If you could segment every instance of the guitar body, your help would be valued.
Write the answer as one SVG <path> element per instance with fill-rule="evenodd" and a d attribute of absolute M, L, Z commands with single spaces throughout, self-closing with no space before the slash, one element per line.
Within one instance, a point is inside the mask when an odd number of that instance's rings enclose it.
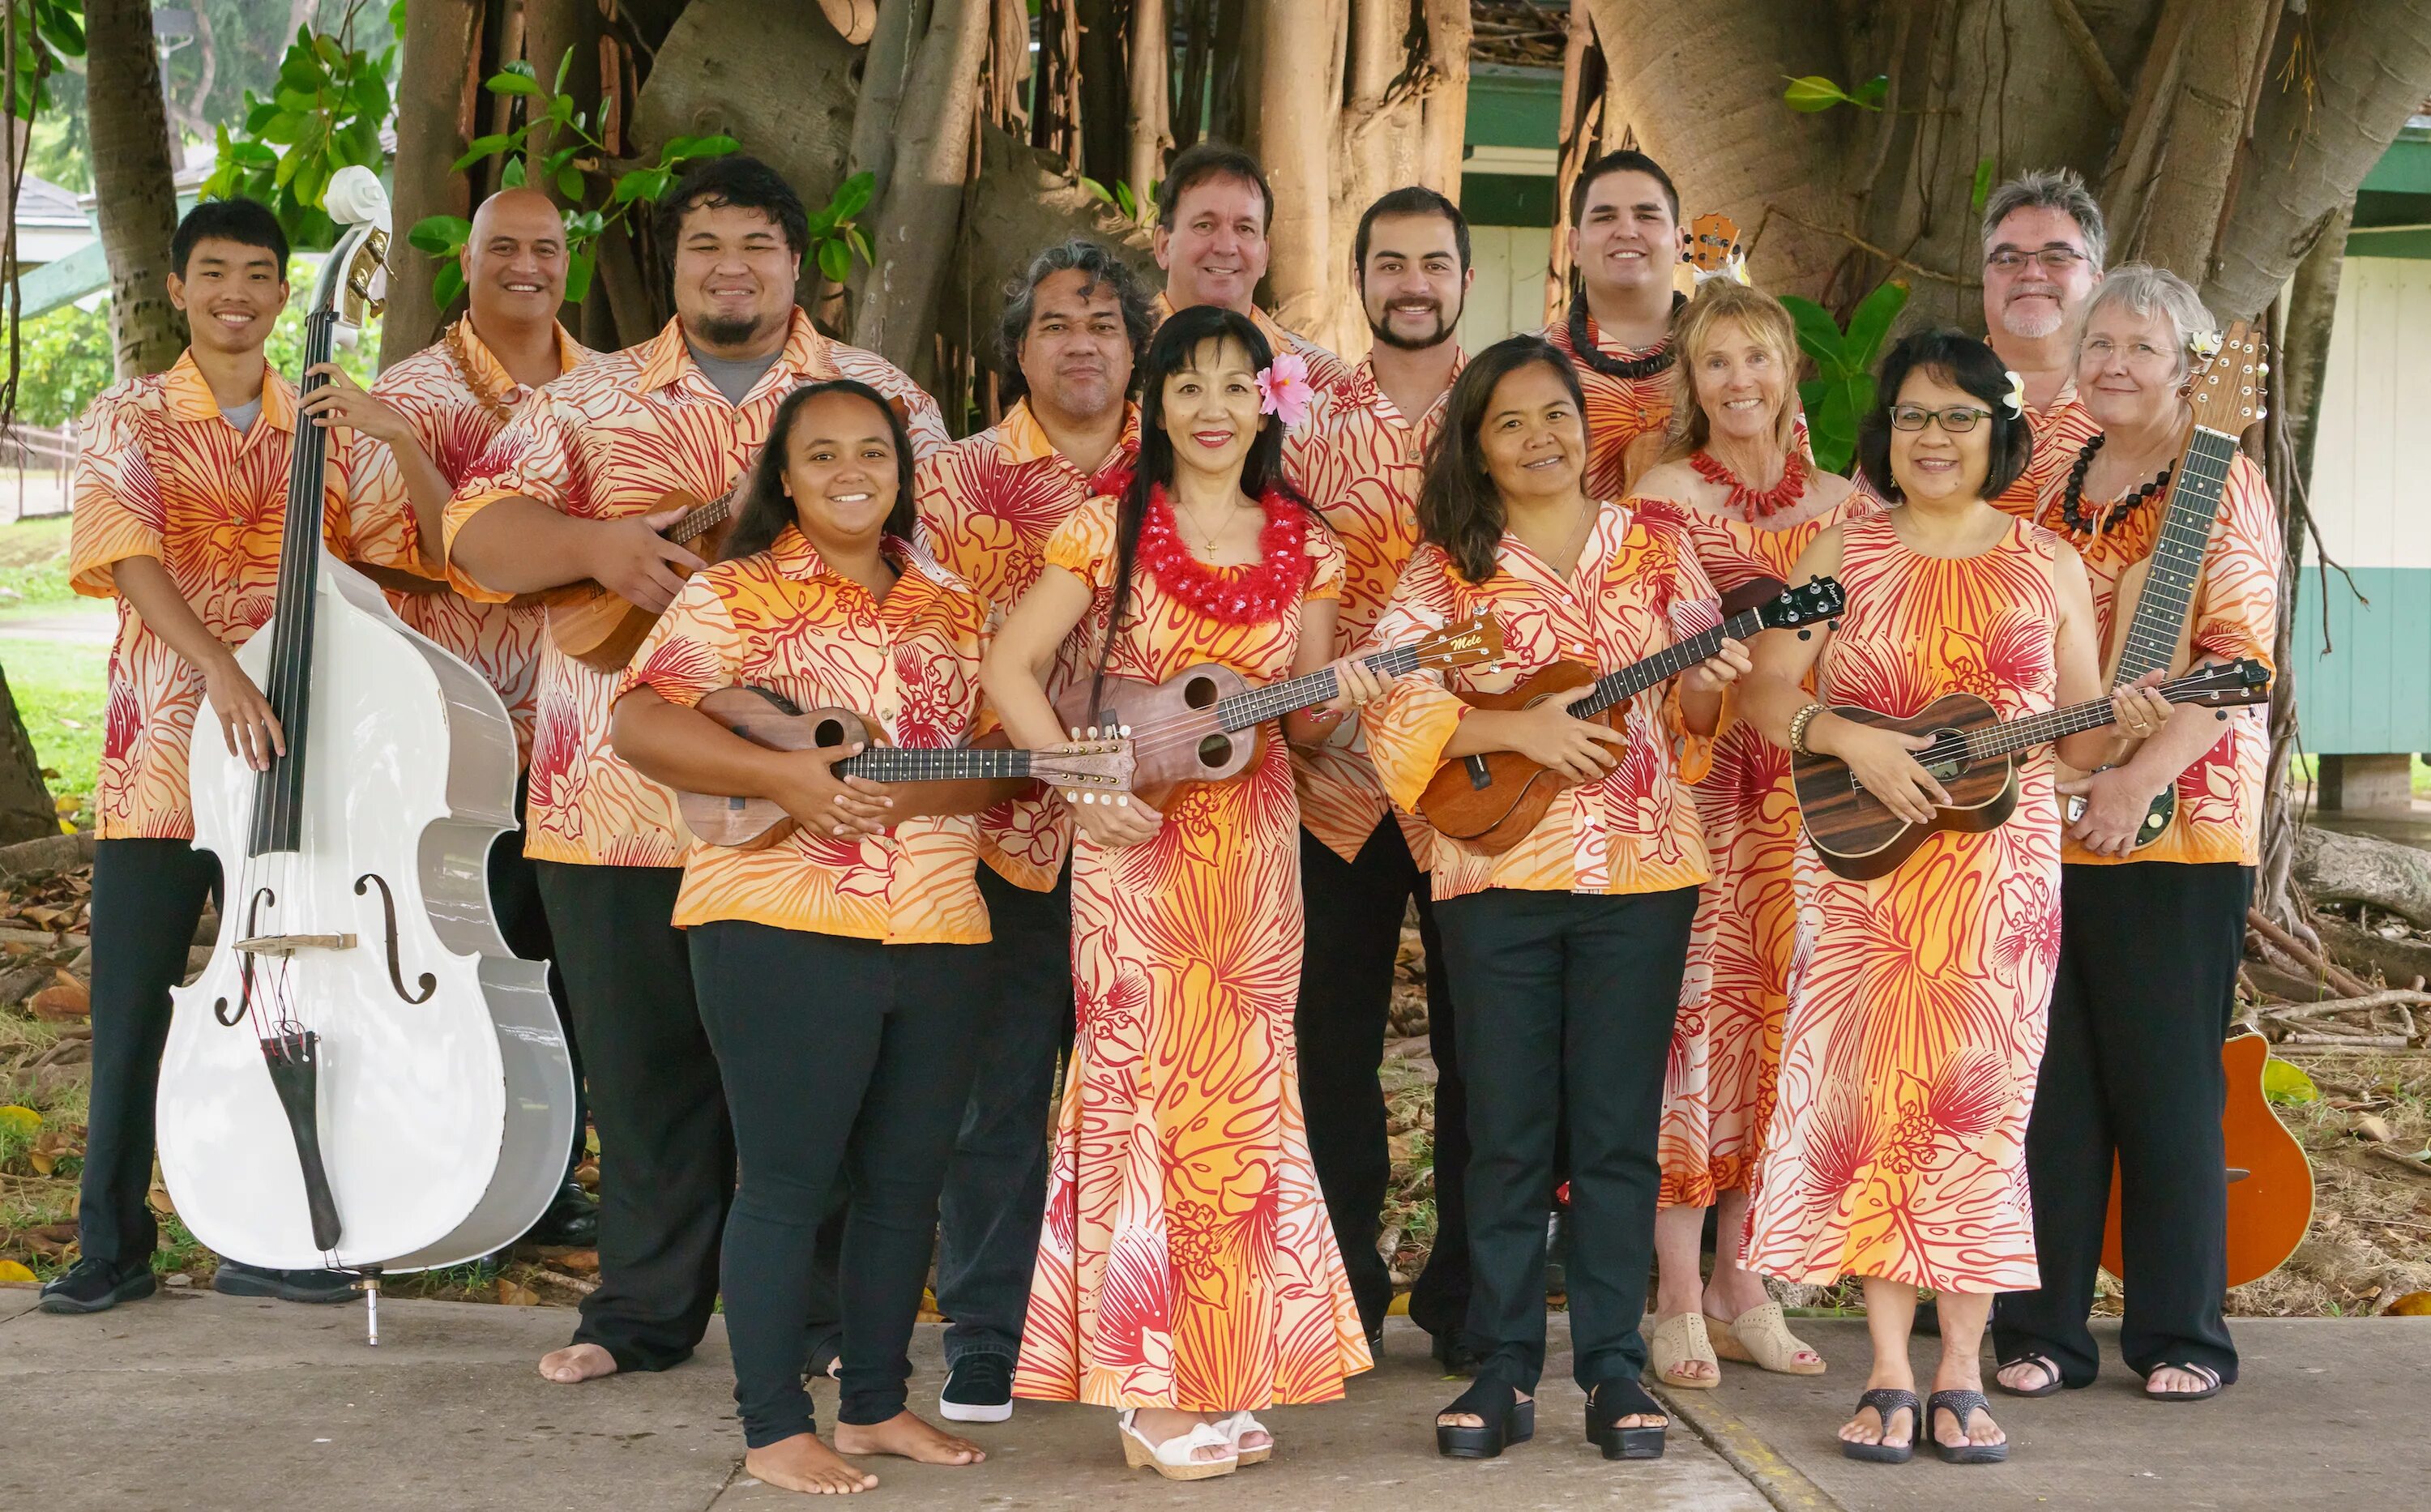
<path fill-rule="evenodd" d="M 2014 811 L 2019 794 L 2016 765 L 2010 757 L 1995 757 L 1970 763 L 1940 763 L 1926 768 L 1953 799 L 1929 825 L 1912 825 L 1899 818 L 1861 786 L 1848 765 L 1829 756 L 1793 757 L 1793 781 L 1806 835 L 1829 869 L 1849 880 L 1870 880 L 1891 873 L 1935 832 L 1985 832 L 1999 827 Z M 1956 693 L 1940 697 L 1914 715 L 1898 718 L 1859 707 L 1836 707 L 1831 712 L 1844 718 L 1905 734 L 1937 737 L 1986 729 L 1999 722 L 1993 706 L 1976 695 Z"/>
<path fill-rule="evenodd" d="M 2221 1051 L 2227 1080 L 2222 1119 L 2225 1162 L 2230 1173 L 2226 1232 L 2227 1285 L 2240 1285 L 2269 1274 L 2290 1256 L 2308 1230 L 2315 1196 L 2313 1174 L 2301 1144 L 2277 1118 L 2263 1093 L 2262 1081 L 2270 1046 L 2260 1035 L 2248 1033 L 2226 1039 Z M 2121 1188 L 2115 1160 L 2101 1259 L 2102 1268 L 2125 1281 L 2121 1226 Z"/>
<path fill-rule="evenodd" d="M 1136 764 L 1131 791 L 1146 804 L 1162 810 L 1175 789 L 1189 781 L 1228 781 L 1251 767 L 1266 739 L 1262 724 L 1229 732 L 1220 725 L 1216 706 L 1222 700 L 1251 690 L 1238 672 L 1214 664 L 1201 664 L 1157 683 L 1110 675 L 1104 679 L 1095 719 L 1090 716 L 1091 680 L 1076 678 L 1054 702 L 1058 715 L 1067 729 L 1092 727 L 1132 732 Z"/>
<path fill-rule="evenodd" d="M 621 673 L 660 615 L 636 605 L 595 581 L 585 580 L 539 595 L 546 606 L 549 633 L 554 644 L 567 656 L 603 673 Z M 717 561 L 734 523 L 729 515 L 687 537 L 679 529 L 668 531 L 669 539 L 680 542 L 705 562 Z M 689 494 L 678 490 L 662 496 L 653 511 L 678 507 L 699 510 L 702 502 Z"/>
<path fill-rule="evenodd" d="M 1514 751 L 1497 751 L 1447 762 L 1439 767 L 1421 797 L 1420 810 L 1435 832 L 1485 854 L 1500 854 L 1519 843 L 1536 827 L 1557 796 L 1574 781 Z M 1502 694 L 1461 693 L 1460 697 L 1472 707 L 1497 711 L 1520 710 L 1567 695 L 1596 680 L 1596 672 L 1577 662 L 1551 662 Z M 1610 710 L 1593 716 L 1594 722 L 1610 724 Z"/>

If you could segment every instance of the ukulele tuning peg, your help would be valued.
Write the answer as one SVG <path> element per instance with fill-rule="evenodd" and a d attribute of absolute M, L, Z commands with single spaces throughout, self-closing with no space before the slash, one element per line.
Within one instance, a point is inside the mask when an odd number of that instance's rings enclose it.
<path fill-rule="evenodd" d="M 1801 628 L 1797 632 L 1798 638 L 1802 641 L 1811 640 L 1812 636 L 1811 629 Z"/>
<path fill-rule="evenodd" d="M 2267 377 L 2272 371 L 2270 364 L 2266 361 L 2257 363 L 2255 369 L 2257 376 Z"/>
<path fill-rule="evenodd" d="M 2255 418 L 2257 421 L 2267 418 L 2269 412 L 2267 407 L 2257 407 L 2255 411 Z"/>

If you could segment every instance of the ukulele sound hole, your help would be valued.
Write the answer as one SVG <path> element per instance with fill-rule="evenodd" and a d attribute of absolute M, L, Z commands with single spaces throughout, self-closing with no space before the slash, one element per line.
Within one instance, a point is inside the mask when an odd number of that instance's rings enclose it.
<path fill-rule="evenodd" d="M 1184 686 L 1182 697 L 1187 706 L 1197 711 L 1211 708 L 1220 699 L 1217 685 L 1213 679 L 1199 677 L 1191 679 Z"/>
<path fill-rule="evenodd" d="M 1211 769 L 1219 767 L 1228 762 L 1232 752 L 1232 743 L 1228 735 L 1217 733 L 1205 736 L 1198 746 L 1199 756 L 1203 765 Z"/>
<path fill-rule="evenodd" d="M 1926 764 L 1925 769 L 1936 781 L 1946 784 L 1967 770 L 1968 763 L 1963 757 L 1953 757 Z M 1931 732 L 1931 738 L 1937 742 L 1945 740 L 1959 740 L 1959 732 L 1948 730 L 1937 730 Z"/>
<path fill-rule="evenodd" d="M 819 720 L 813 729 L 813 743 L 820 748 L 835 748 L 846 743 L 845 731 L 841 721 L 831 718 Z"/>

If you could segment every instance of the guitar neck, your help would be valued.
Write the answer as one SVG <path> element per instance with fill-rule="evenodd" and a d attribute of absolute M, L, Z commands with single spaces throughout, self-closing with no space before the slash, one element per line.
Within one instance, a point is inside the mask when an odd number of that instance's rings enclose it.
<path fill-rule="evenodd" d="M 1914 753 L 1920 764 L 1963 759 L 1970 762 L 2007 755 L 2114 723 L 2110 700 L 2106 697 L 2003 722 L 1962 734 L 1944 735 L 1930 747 Z M 2155 691 L 2172 704 L 2190 702 L 2219 690 L 2215 681 L 2200 677 L 2160 685 Z"/>
<path fill-rule="evenodd" d="M 1237 731 L 1261 722 L 1326 703 L 1339 695 L 1339 680 L 1331 665 L 1316 673 L 1249 690 L 1219 700 L 1216 708 L 1219 727 L 1226 731 Z M 1387 650 L 1363 659 L 1362 665 L 1382 677 L 1396 678 L 1418 669 L 1421 664 L 1416 645 Z"/>
<path fill-rule="evenodd" d="M 697 507 L 679 518 L 664 534 L 664 538 L 675 544 L 681 545 L 697 538 L 727 519 L 730 511 L 731 492 L 728 496 Z"/>
<path fill-rule="evenodd" d="M 1758 611 L 1752 608 L 1731 616 L 1719 625 L 1597 680 L 1592 696 L 1569 708 L 1573 716 L 1587 717 L 1621 702 L 1714 656 L 1725 638 L 1748 642 L 1764 628 Z"/>
<path fill-rule="evenodd" d="M 1031 752 L 1026 749 L 918 748 L 874 747 L 861 754 L 835 764 L 835 771 L 883 783 L 1023 779 L 1031 776 Z"/>
<path fill-rule="evenodd" d="M 2173 657 L 2194 594 L 2214 522 L 2238 449 L 2235 437 L 2198 425 L 2174 473 L 2170 504 L 2152 551 L 2146 580 L 2121 647 L 2113 686 L 2124 685 L 2154 670 L 2166 670 Z"/>

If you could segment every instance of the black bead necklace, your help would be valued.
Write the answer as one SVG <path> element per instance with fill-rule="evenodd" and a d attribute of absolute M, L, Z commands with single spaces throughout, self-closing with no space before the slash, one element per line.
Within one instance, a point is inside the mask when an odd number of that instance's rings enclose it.
<path fill-rule="evenodd" d="M 2168 488 L 2174 472 L 2174 461 L 2163 466 L 2157 476 L 2108 508 L 2097 522 L 2088 522 L 2084 512 L 2083 486 L 2091 463 L 2107 438 L 2099 432 L 2085 443 L 2073 463 L 2062 499 L 2062 519 L 2069 530 L 2079 535 L 2098 537 L 2113 528 L 2140 506 Z"/>
<path fill-rule="evenodd" d="M 1652 378 L 1671 368 L 1677 354 L 1668 335 L 1647 356 L 1632 359 L 1618 359 L 1603 353 L 1589 331 L 1585 293 L 1583 284 L 1574 294 L 1568 314 L 1567 330 L 1575 359 L 1600 374 L 1618 378 L 1635 380 Z M 1685 303 L 1685 297 L 1675 291 L 1672 306 L 1673 317 Z"/>

